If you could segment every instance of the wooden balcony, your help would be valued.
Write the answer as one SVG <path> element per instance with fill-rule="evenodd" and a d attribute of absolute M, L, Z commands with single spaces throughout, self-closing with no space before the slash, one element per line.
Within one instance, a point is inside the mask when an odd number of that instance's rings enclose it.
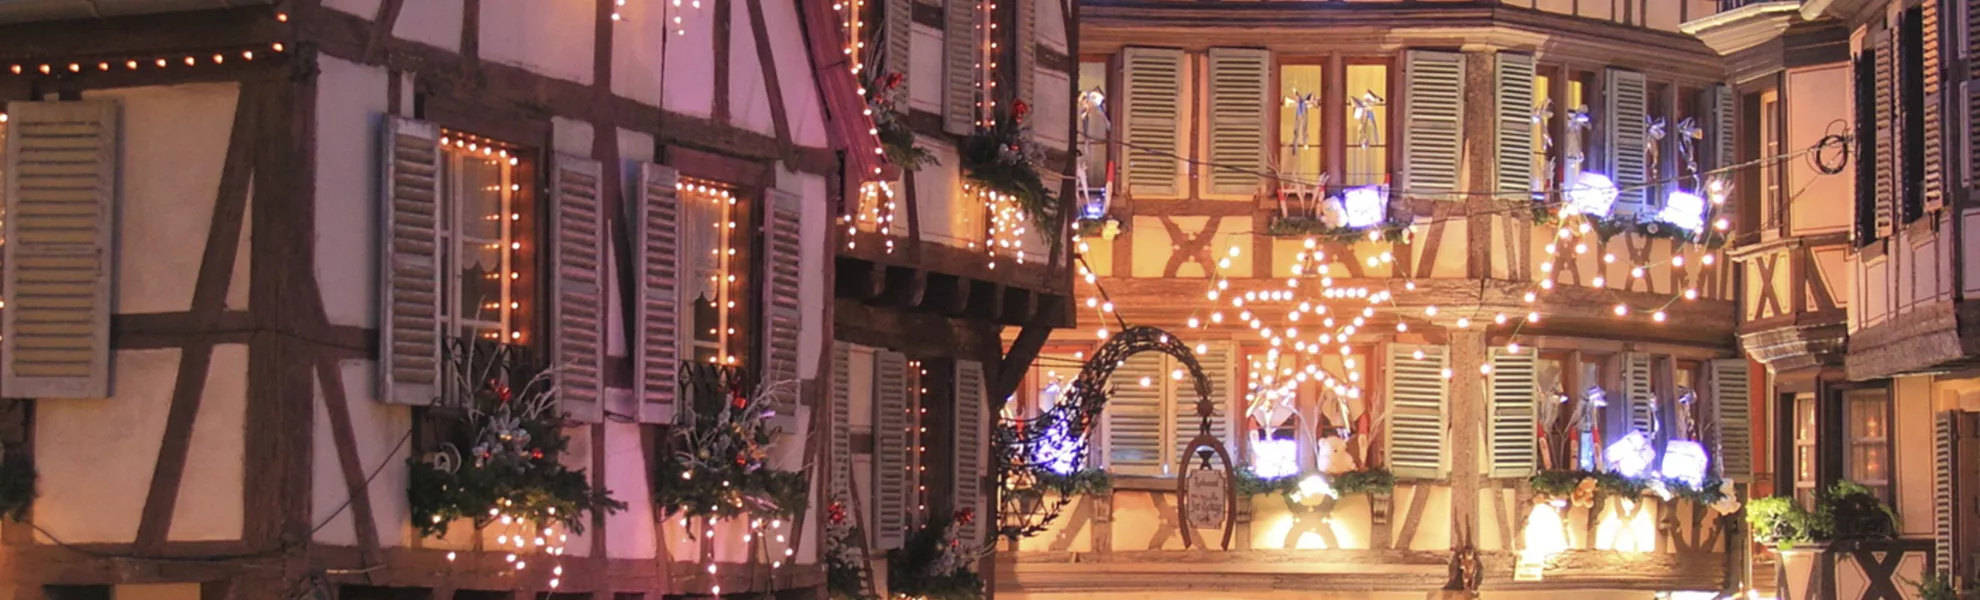
<path fill-rule="evenodd" d="M 1834 233 L 1781 238 L 1742 246 L 1731 251 L 1730 258 L 1741 265 L 1745 289 L 1741 299 L 1738 335 L 1746 353 L 1778 372 L 1841 364 L 1847 342 L 1848 234 Z"/>
<path fill-rule="evenodd" d="M 851 244 L 837 248 L 836 296 L 870 305 L 901 308 L 946 316 L 982 319 L 1008 325 L 1029 325 L 1038 314 L 1062 314 L 1071 285 L 1071 269 L 1064 243 L 1056 254 L 1045 248 L 1020 260 L 1014 255 L 992 257 L 987 250 L 895 237 L 890 248 L 887 236 L 869 231 L 850 235 Z"/>

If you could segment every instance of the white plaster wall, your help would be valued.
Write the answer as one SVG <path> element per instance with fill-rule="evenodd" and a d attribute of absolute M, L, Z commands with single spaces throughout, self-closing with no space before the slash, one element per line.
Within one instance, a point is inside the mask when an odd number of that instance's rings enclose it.
<path fill-rule="evenodd" d="M 564 2 L 537 0 L 483 0 L 480 9 L 480 54 L 483 59 L 524 68 L 548 76 L 584 84 L 592 83 L 592 75 L 597 4 L 592 2 Z"/>
<path fill-rule="evenodd" d="M 641 425 L 608 421 L 605 425 L 605 446 L 607 470 L 603 487 L 616 499 L 627 503 L 629 509 L 606 516 L 606 540 L 608 556 L 614 558 L 651 559 L 656 556 L 657 541 L 654 526 L 654 507 L 641 438 Z"/>
<path fill-rule="evenodd" d="M 597 482 L 593 468 L 593 452 L 597 450 L 592 427 L 584 425 L 574 427 L 566 427 L 563 432 L 570 439 L 565 451 L 559 457 L 559 461 L 568 469 L 582 471 L 590 481 Z M 591 536 L 597 534 L 595 528 L 587 527 L 583 534 L 573 533 L 568 534 L 568 540 L 565 545 L 565 553 L 574 556 L 590 556 L 592 552 Z M 644 494 L 630 497 L 622 493 L 615 498 L 630 503 L 644 497 Z"/>
<path fill-rule="evenodd" d="M 1928 537 L 1934 534 L 1935 516 L 1933 501 L 1936 471 L 1935 443 L 1897 443 L 1889 471 L 1895 474 L 1901 535 Z M 1934 408 L 1932 377 L 1926 376 L 1894 378 L 1892 393 L 1896 418 L 1889 433 L 1891 440 L 1935 440 L 1936 412 Z"/>
<path fill-rule="evenodd" d="M 1042 68 L 1033 68 L 1033 98 L 1031 124 L 1036 139 L 1042 144 L 1052 149 L 1065 150 L 1069 148 L 1068 139 L 1073 111 L 1073 101 L 1066 96 L 1072 83 L 1066 74 Z M 1047 186 L 1057 191 L 1056 178 L 1046 177 Z"/>
<path fill-rule="evenodd" d="M 322 6 L 339 11 L 368 18 L 375 17 L 382 0 L 325 0 Z"/>
<path fill-rule="evenodd" d="M 921 225 L 923 239 L 955 247 L 968 247 L 969 242 L 981 240 L 984 234 L 976 230 L 984 224 L 980 215 L 981 204 L 972 198 L 964 198 L 959 171 L 960 160 L 953 146 L 938 139 L 918 135 L 917 144 L 926 149 L 938 163 L 925 165 L 916 174 L 915 194 L 908 200 L 916 203 Z M 901 206 L 897 214 L 906 215 L 906 206 Z"/>
<path fill-rule="evenodd" d="M 464 24 L 464 0 L 417 0 L 403 3 L 400 14 L 394 25 L 394 35 L 400 38 L 418 42 L 458 53 Z M 487 3 L 484 3 L 482 23 L 488 23 Z M 488 37 L 483 37 L 483 56 L 487 56 L 486 51 Z"/>
<path fill-rule="evenodd" d="M 564 117 L 552 117 L 552 150 L 558 153 L 587 158 L 592 157 L 595 131 L 591 123 Z"/>
<path fill-rule="evenodd" d="M 795 2 L 766 2 L 764 8 L 766 29 L 771 37 L 770 43 L 779 77 L 792 138 L 799 145 L 814 147 L 826 147 L 825 121 L 820 96 L 806 46 L 806 34 L 801 28 Z"/>
<path fill-rule="evenodd" d="M 51 400 L 38 403 L 35 441 L 41 492 L 34 509 L 38 526 L 67 543 L 128 542 L 134 539 L 153 474 L 178 372 L 180 351 L 173 350 L 118 351 L 113 372 L 115 397 L 99 400 Z M 242 488 L 246 393 L 246 350 L 244 344 L 217 345 L 207 374 L 206 393 L 201 399 L 168 540 L 239 540 L 242 528 Z"/>
<path fill-rule="evenodd" d="M 227 344 L 214 347 L 205 387 L 193 429 L 186 468 L 180 486 L 168 539 L 174 541 L 241 539 L 244 513 L 242 488 L 244 484 L 248 357 L 246 344 Z"/>
<path fill-rule="evenodd" d="M 941 114 L 943 110 L 945 95 L 944 35 L 941 30 L 913 24 L 907 70 L 904 74 L 908 88 L 909 105 L 912 109 Z"/>
<path fill-rule="evenodd" d="M 112 597 L 116 600 L 198 600 L 202 599 L 201 585 L 197 583 L 175 583 L 173 584 L 127 584 L 114 586 Z"/>
<path fill-rule="evenodd" d="M 405 492 L 408 481 L 406 462 L 412 444 L 406 437 L 412 428 L 411 408 L 376 402 L 375 363 L 370 360 L 340 361 L 339 374 L 346 396 L 360 466 L 365 476 L 378 473 L 366 490 L 382 547 L 406 546 L 409 534 L 410 514 Z M 357 546 L 354 514 L 345 504 L 351 498 L 335 443 L 321 381 L 316 382 L 311 468 L 312 485 L 311 524 L 322 524 L 313 539 L 321 544 Z M 466 540 L 465 530 L 457 524 L 455 539 Z"/>
<path fill-rule="evenodd" d="M 1062 3 L 1052 0 L 1024 0 L 1036 3 L 1033 33 L 1038 43 L 1063 53 L 1068 51 L 1064 10 Z"/>
<path fill-rule="evenodd" d="M 703 118 L 711 117 L 713 113 L 714 89 L 713 10 L 705 7 L 698 10 L 681 10 L 674 14 L 682 19 L 682 33 L 664 36 L 662 46 L 664 83 L 662 90 L 666 110 Z"/>
<path fill-rule="evenodd" d="M 377 241 L 380 167 L 378 157 L 383 117 L 389 106 L 389 73 L 383 68 L 365 66 L 324 55 L 318 59 L 319 76 L 316 123 L 316 184 L 317 261 L 315 267 L 329 321 L 337 325 L 375 327 L 377 304 Z M 365 390 L 377 387 L 373 384 L 365 384 Z"/>
<path fill-rule="evenodd" d="M 84 99 L 113 101 L 121 106 L 121 139 L 119 160 L 120 198 L 117 208 L 115 311 L 121 313 L 173 312 L 189 310 L 227 151 L 239 93 L 239 84 L 218 83 L 127 88 L 85 93 Z"/>
<path fill-rule="evenodd" d="M 645 2 L 629 2 L 617 9 L 622 20 L 615 25 L 612 64 L 612 87 L 615 94 L 649 106 L 661 106 L 661 84 L 664 48 L 675 34 L 668 21 L 670 2 L 649 1 Z"/>
<path fill-rule="evenodd" d="M 774 134 L 769 95 L 750 20 L 749 3 L 732 2 L 728 89 L 731 125 L 767 135 Z"/>

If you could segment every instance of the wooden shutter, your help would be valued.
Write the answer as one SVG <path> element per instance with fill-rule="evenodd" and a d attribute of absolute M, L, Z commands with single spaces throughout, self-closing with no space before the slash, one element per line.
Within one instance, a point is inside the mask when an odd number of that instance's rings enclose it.
<path fill-rule="evenodd" d="M 827 466 L 830 498 L 839 501 L 844 501 L 851 496 L 850 471 L 853 462 L 851 410 L 852 401 L 851 392 L 851 344 L 834 342 L 832 360 L 830 409 L 831 423 L 829 434 L 831 461 Z"/>
<path fill-rule="evenodd" d="M 115 203 L 118 178 L 118 105 L 105 102 L 14 102 L 7 105 L 11 130 L 5 138 L 5 200 L 4 289 L 11 304 L 0 310 L 0 352 L 6 359 L 0 384 L 10 398 L 106 398 L 110 396 L 110 325 Z"/>
<path fill-rule="evenodd" d="M 874 537 L 880 550 L 896 548 L 903 543 L 909 526 L 914 492 L 912 416 L 913 404 L 912 382 L 906 357 L 900 353 L 882 350 L 875 354 L 874 399 L 874 468 L 872 501 Z"/>
<path fill-rule="evenodd" d="M 440 132 L 435 124 L 390 116 L 385 123 L 381 175 L 382 219 L 380 305 L 381 400 L 392 404 L 431 405 L 440 395 L 442 377 L 442 326 L 439 317 L 443 275 L 440 268 L 439 209 Z"/>
<path fill-rule="evenodd" d="M 1405 134 L 1404 142 L 1405 196 L 1415 198 L 1458 199 L 1457 195 L 1464 106 L 1464 57 L 1460 53 L 1413 50 L 1406 53 L 1404 105 L 1403 115 Z"/>
<path fill-rule="evenodd" d="M 1708 364 L 1710 402 L 1716 414 L 1711 426 L 1717 441 L 1715 455 L 1719 468 L 1721 478 L 1742 482 L 1751 482 L 1753 467 L 1752 427 L 1749 364 L 1742 358 L 1712 360 Z"/>
<path fill-rule="evenodd" d="M 802 279 L 801 252 L 802 196 L 772 188 L 766 193 L 767 206 L 762 266 L 764 319 L 764 364 L 761 373 L 768 381 L 791 382 L 791 386 L 779 386 L 787 397 L 778 400 L 786 403 L 795 401 L 795 382 L 799 379 L 800 334 L 802 315 L 800 296 Z"/>
<path fill-rule="evenodd" d="M 1165 463 L 1163 435 L 1166 406 L 1167 375 L 1163 372 L 1164 355 L 1152 352 L 1143 352 L 1129 357 L 1114 372 L 1110 380 L 1111 391 L 1104 415 L 1106 421 L 1108 466 L 1116 472 L 1150 475 L 1161 474 Z"/>
<path fill-rule="evenodd" d="M 954 426 L 955 437 L 953 473 L 954 488 L 953 495 L 956 508 L 972 510 L 977 517 L 961 528 L 967 545 L 982 540 L 984 520 L 989 516 L 984 511 L 982 483 L 987 474 L 988 451 L 986 415 L 988 411 L 986 381 L 983 363 L 959 359 L 956 363 Z"/>
<path fill-rule="evenodd" d="M 1185 193 L 1181 183 L 1180 140 L 1182 72 L 1183 53 L 1179 50 L 1130 47 L 1123 51 L 1125 115 L 1122 138 L 1127 146 L 1124 173 L 1129 192 L 1137 197 L 1176 197 Z"/>
<path fill-rule="evenodd" d="M 1878 238 L 1883 224 L 1878 216 L 1884 171 L 1878 167 L 1878 150 L 1883 147 L 1878 140 L 1880 108 L 1875 105 L 1876 91 L 1876 64 L 1879 58 L 1874 49 L 1866 49 L 1853 57 L 1853 96 L 1855 143 L 1856 159 L 1852 160 L 1855 170 L 1855 196 L 1854 240 L 1858 247 Z"/>
<path fill-rule="evenodd" d="M 1235 194 L 1248 196 L 1257 191 L 1261 173 L 1266 170 L 1265 148 L 1269 86 L 1271 79 L 1271 53 L 1262 49 L 1212 48 L 1208 52 L 1209 72 L 1209 146 L 1208 191 L 1214 194 Z"/>
<path fill-rule="evenodd" d="M 1952 148 L 1948 153 L 1952 155 L 1960 170 L 1959 187 L 1963 189 L 1972 189 L 1976 182 L 1975 174 L 1980 170 L 1975 168 L 1976 157 L 1980 157 L 1980 153 L 1973 152 L 1975 140 L 1980 140 L 1980 135 L 1975 135 L 1972 129 L 1974 123 L 1980 123 L 1980 119 L 1974 119 L 1974 112 L 1980 103 L 1975 102 L 1975 94 L 1980 92 L 1980 86 L 1976 86 L 1973 81 L 1961 81 L 1957 84 L 1958 90 L 1955 99 L 1956 107 L 1949 126 L 1954 127 L 1956 132 Z"/>
<path fill-rule="evenodd" d="M 912 46 L 912 13 L 914 0 L 884 0 L 882 20 L 876 55 L 877 80 L 884 80 L 888 73 L 898 73 L 904 75 L 900 87 L 901 98 L 911 98 L 908 89 L 913 84 L 912 77 L 904 77 L 911 72 L 910 57 Z"/>
<path fill-rule="evenodd" d="M 978 111 L 977 75 L 979 70 L 979 46 L 977 0 L 946 0 L 945 35 L 946 93 L 944 128 L 949 134 L 968 135 L 976 130 Z"/>
<path fill-rule="evenodd" d="M 1948 411 L 1938 413 L 1935 424 L 1934 527 L 1936 571 L 1957 574 L 1970 573 L 1974 567 L 1976 544 L 1980 526 L 1973 517 L 1980 506 L 1980 462 L 1980 416 L 1970 412 Z"/>
<path fill-rule="evenodd" d="M 1537 386 L 1534 350 L 1513 354 L 1504 349 L 1493 349 L 1491 357 L 1493 368 L 1491 390 L 1490 440 L 1492 477 L 1526 477 L 1536 468 L 1536 408 Z"/>
<path fill-rule="evenodd" d="M 1533 138 L 1532 103 L 1535 72 L 1534 58 L 1530 55 L 1501 52 L 1497 54 L 1496 75 L 1496 109 L 1497 117 L 1496 148 L 1496 177 L 1495 194 L 1503 199 L 1529 196 L 1532 188 Z"/>
<path fill-rule="evenodd" d="M 1188 464 L 1194 457 L 1183 455 L 1190 443 L 1198 433 L 1202 421 L 1197 409 L 1198 400 L 1194 383 L 1179 360 L 1168 359 L 1163 366 L 1162 379 L 1166 380 L 1173 406 L 1172 443 L 1176 449 L 1176 473 L 1188 472 Z M 1233 450 L 1228 421 L 1230 386 L 1235 365 L 1234 349 L 1229 344 L 1211 344 L 1206 347 L 1206 352 L 1196 355 L 1199 365 L 1211 382 L 1211 399 L 1215 406 L 1211 422 L 1211 432 L 1223 442 L 1228 450 Z M 1184 377 L 1179 380 L 1173 376 L 1180 370 Z"/>
<path fill-rule="evenodd" d="M 555 275 L 551 278 L 553 301 L 552 363 L 557 391 L 563 409 L 578 421 L 597 422 L 603 417 L 601 404 L 603 352 L 603 299 L 602 274 L 605 222 L 601 205 L 601 164 L 595 160 L 557 154 L 552 178 L 552 225 L 549 232 Z"/>
<path fill-rule="evenodd" d="M 1058 1 L 1056 0 L 1005 0 L 1016 2 L 1016 22 L 1015 53 L 1017 69 L 1015 73 L 1016 87 L 1016 97 L 1021 101 L 1036 106 L 1037 102 L 1035 75 L 1037 68 L 1036 54 L 1038 39 L 1036 35 L 1037 5 L 1038 1 Z"/>
<path fill-rule="evenodd" d="M 1649 179 L 1645 146 L 1645 121 L 1648 105 L 1646 80 L 1641 73 L 1608 68 L 1605 75 L 1604 112 L 1598 116 L 1605 125 L 1605 166 L 1619 191 L 1617 209 L 1627 214 L 1643 209 L 1649 200 L 1646 185 Z"/>
<path fill-rule="evenodd" d="M 1894 70 L 1895 54 L 1892 49 L 1888 30 L 1873 30 L 1872 36 L 1876 38 L 1874 58 L 1874 91 L 1876 115 L 1875 132 L 1875 155 L 1861 158 L 1875 164 L 1874 211 L 1873 222 L 1875 239 L 1890 235 L 1893 229 L 1893 204 L 1898 189 L 1895 169 L 1894 136 L 1895 132 L 1894 87 L 1895 83 Z"/>
<path fill-rule="evenodd" d="M 1444 399 L 1446 394 L 1445 351 L 1442 347 L 1392 345 L 1388 378 L 1389 418 L 1389 466 L 1396 475 L 1405 477 L 1436 478 L 1442 476 L 1445 433 Z M 1420 350 L 1423 358 L 1415 358 L 1413 353 Z"/>
<path fill-rule="evenodd" d="M 1613 409 L 1619 406 L 1625 411 L 1628 419 L 1628 427 L 1632 430 L 1641 430 L 1648 434 L 1656 422 L 1656 416 L 1652 391 L 1652 368 L 1653 362 L 1648 354 L 1630 352 L 1622 354 L 1623 372 L 1623 397 L 1620 403 L 1614 398 L 1609 399 L 1609 406 Z M 1624 436 L 1629 432 L 1618 432 Z"/>
<path fill-rule="evenodd" d="M 635 210 L 634 271 L 640 283 L 640 295 L 634 306 L 634 321 L 638 339 L 634 346 L 635 381 L 633 388 L 639 399 L 639 420 L 649 423 L 668 423 L 677 394 L 681 337 L 679 254 L 683 223 L 677 190 L 678 174 L 673 168 L 648 163 L 642 165 Z"/>
<path fill-rule="evenodd" d="M 1937 211 L 1943 206 L 1945 197 L 1945 135 L 1942 129 L 1947 126 L 1942 103 L 1943 79 L 1941 73 L 1942 48 L 1940 41 L 1940 17 L 1937 2 L 1924 2 L 1919 5 L 1922 33 L 1921 50 L 1923 101 L 1923 169 L 1922 194 L 1924 210 Z"/>
<path fill-rule="evenodd" d="M 1729 85 L 1717 84 L 1702 90 L 1703 104 L 1710 113 L 1707 123 L 1706 138 L 1701 146 L 1703 160 L 1700 166 L 1707 170 L 1723 168 L 1738 163 L 1735 146 L 1737 123 L 1735 119 L 1736 96 Z M 1734 173 L 1724 173 L 1723 176 L 1731 177 Z"/>

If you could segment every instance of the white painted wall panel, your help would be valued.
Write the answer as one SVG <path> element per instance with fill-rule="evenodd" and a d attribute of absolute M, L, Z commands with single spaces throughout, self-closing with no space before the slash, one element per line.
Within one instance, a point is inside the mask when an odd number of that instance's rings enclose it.
<path fill-rule="evenodd" d="M 541 0 L 482 0 L 480 11 L 480 55 L 485 60 L 526 68 L 539 74 L 584 84 L 592 83 L 592 75 L 597 4 L 593 2 L 548 2 Z"/>
<path fill-rule="evenodd" d="M 641 425 L 607 420 L 604 425 L 607 471 L 603 487 L 611 491 L 614 498 L 627 503 L 627 510 L 606 516 L 606 529 L 610 532 L 606 538 L 608 556 L 613 558 L 650 559 L 655 558 L 657 543 L 653 523 L 655 506 L 651 499 L 648 477 L 641 439 Z"/>
<path fill-rule="evenodd" d="M 322 6 L 338 11 L 369 18 L 375 17 L 382 0 L 325 0 Z"/>
<path fill-rule="evenodd" d="M 912 28 L 908 72 L 904 73 L 909 90 L 909 105 L 912 109 L 935 113 L 942 113 L 945 91 L 944 33 L 939 29 L 914 24 Z"/>
<path fill-rule="evenodd" d="M 115 311 L 121 313 L 173 312 L 189 310 L 218 191 L 239 94 L 238 84 L 217 83 L 151 87 L 125 88 L 84 94 L 85 99 L 114 101 L 123 107 L 116 251 Z"/>
<path fill-rule="evenodd" d="M 459 52 L 464 24 L 464 0 L 411 0 L 403 3 L 398 20 L 394 24 L 394 36 L 455 52 Z M 499 2 L 484 2 L 481 22 L 486 26 L 490 17 L 489 8 Z M 489 40 L 483 28 L 482 47 L 483 57 L 488 56 Z M 582 3 L 567 3 L 573 5 L 589 5 Z"/>
<path fill-rule="evenodd" d="M 552 128 L 552 151 L 559 153 L 588 158 L 592 157 L 595 131 L 591 123 L 579 120 L 554 115 L 551 120 Z"/>
<path fill-rule="evenodd" d="M 411 514 L 404 488 L 408 475 L 406 460 L 410 452 L 411 408 L 376 402 L 375 363 L 369 360 L 341 361 L 339 373 L 346 395 L 360 467 L 367 476 L 376 471 L 375 483 L 366 489 L 382 547 L 406 546 Z M 333 545 L 356 546 L 354 517 L 349 508 L 337 509 L 350 499 L 319 380 L 314 407 L 311 472 L 312 480 L 311 523 L 324 525 L 314 536 L 314 541 Z M 455 523 L 451 540 L 464 545 L 470 537 L 471 524 Z M 446 545 L 428 542 L 429 547 Z"/>
<path fill-rule="evenodd" d="M 1063 151 L 1069 149 L 1069 137 L 1073 108 L 1071 102 L 1065 99 L 1072 85 L 1067 74 L 1044 69 L 1033 69 L 1037 102 L 1033 105 L 1032 120 L 1033 131 L 1037 140 L 1047 147 Z M 1056 178 L 1047 177 L 1048 187 L 1056 188 L 1053 182 Z"/>
<path fill-rule="evenodd" d="M 1964 222 L 1963 230 L 1966 234 L 1962 244 L 1965 248 L 1980 248 L 1980 210 L 1967 210 L 1961 217 Z M 1961 281 L 1960 288 L 1968 294 L 1980 293 L 1980 260 L 1967 260 L 1962 262 Z"/>
<path fill-rule="evenodd" d="M 565 451 L 559 457 L 559 462 L 568 469 L 584 471 L 589 478 L 593 472 L 593 452 L 599 450 L 591 427 L 586 424 L 573 427 L 568 427 L 563 430 L 569 441 Z M 592 543 L 589 538 L 596 533 L 595 528 L 587 527 L 584 534 L 570 533 L 565 546 L 567 554 L 574 556 L 592 556 Z M 643 493 L 638 496 L 630 496 L 630 492 L 622 492 L 616 498 L 622 501 L 634 501 L 646 497 Z"/>
<path fill-rule="evenodd" d="M 179 349 L 118 351 L 114 359 L 112 390 L 115 398 L 37 402 L 34 440 L 40 492 L 33 509 L 37 526 L 67 543 L 126 543 L 134 540 L 162 441 L 180 356 Z M 38 542 L 50 543 L 46 536 L 37 533 Z"/>
<path fill-rule="evenodd" d="M 1031 0 L 1037 2 L 1033 32 L 1038 43 L 1053 50 L 1063 53 L 1068 53 L 1068 43 L 1066 37 L 1064 6 L 1059 0 Z"/>
<path fill-rule="evenodd" d="M 682 19 L 683 33 L 665 36 L 662 46 L 664 84 L 662 89 L 666 110 L 706 118 L 713 115 L 714 88 L 713 11 L 707 8 L 681 11 L 675 15 Z"/>
<path fill-rule="evenodd" d="M 318 59 L 319 75 L 316 124 L 316 219 L 318 252 L 315 269 L 331 324 L 375 328 L 377 316 L 377 249 L 379 170 L 377 157 L 382 116 L 389 108 L 389 73 L 383 68 L 365 66 L 323 55 Z"/>
<path fill-rule="evenodd" d="M 971 223 L 980 224 L 981 219 L 962 213 L 972 207 L 980 210 L 981 206 L 973 201 L 960 199 L 963 193 L 959 170 L 960 159 L 952 146 L 932 138 L 918 136 L 918 144 L 930 151 L 937 164 L 923 166 L 916 174 L 916 193 L 912 201 L 916 203 L 923 239 L 956 247 L 966 247 L 969 241 L 981 239 L 982 233 L 974 232 Z M 897 214 L 906 214 L 904 205 Z"/>
<path fill-rule="evenodd" d="M 225 304 L 229 310 L 244 310 L 249 307 L 252 255 L 250 243 L 252 238 L 253 208 L 252 195 L 245 209 L 237 243 L 238 249 L 232 269 Z"/>
<path fill-rule="evenodd" d="M 821 98 L 806 46 L 806 36 L 793 2 L 767 2 L 765 7 L 766 27 L 771 35 L 771 44 L 777 67 L 793 140 L 799 145 L 824 148 L 827 144 L 825 116 Z"/>
<path fill-rule="evenodd" d="M 649 106 L 659 106 L 661 102 L 661 87 L 663 48 L 676 40 L 667 20 L 670 3 L 661 1 L 629 2 L 617 9 L 623 20 L 615 25 L 612 64 L 612 87 L 615 94 Z"/>
<path fill-rule="evenodd" d="M 803 219 L 800 229 L 801 250 L 800 255 L 800 290 L 799 378 L 816 379 L 822 366 L 823 346 L 831 325 L 823 320 L 825 305 L 831 295 L 825 286 L 825 275 L 832 259 L 828 254 L 828 226 L 834 220 L 830 210 L 826 180 L 821 176 L 784 170 L 780 168 L 777 174 L 777 188 L 800 194 L 803 199 Z"/>
<path fill-rule="evenodd" d="M 769 94 L 750 21 L 750 6 L 744 2 L 732 2 L 728 89 L 731 124 L 758 133 L 774 135 Z"/>
<path fill-rule="evenodd" d="M 203 394 L 193 428 L 187 463 L 178 494 L 168 539 L 174 541 L 236 540 L 242 537 L 244 508 L 242 488 L 244 484 L 248 354 L 246 344 L 227 344 L 214 347 Z"/>

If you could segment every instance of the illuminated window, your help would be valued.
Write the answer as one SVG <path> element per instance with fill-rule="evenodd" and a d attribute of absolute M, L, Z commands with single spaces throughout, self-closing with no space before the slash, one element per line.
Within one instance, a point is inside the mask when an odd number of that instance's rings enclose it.
<path fill-rule="evenodd" d="M 535 222 L 523 205 L 523 188 L 516 175 L 521 158 L 510 148 L 488 140 L 455 132 L 446 132 L 440 164 L 441 217 L 436 230 L 441 247 L 442 271 L 450 276 L 442 290 L 441 319 L 448 334 L 517 343 L 530 343 L 526 315 L 535 292 L 530 245 L 526 241 Z"/>
<path fill-rule="evenodd" d="M 1096 189 L 1103 188 L 1108 172 L 1108 143 L 1112 138 L 1110 124 L 1095 113 L 1082 127 L 1079 139 L 1083 142 L 1080 146 L 1091 186 Z M 1118 99 L 1110 95 L 1108 87 L 1108 63 L 1104 60 L 1089 60 L 1080 62 L 1079 87 L 1082 94 L 1098 91 L 1101 95 L 1100 105 L 1109 120 L 1121 104 Z M 1075 118 L 1080 116 L 1076 111 Z"/>
<path fill-rule="evenodd" d="M 1804 506 L 1813 506 L 1814 492 L 1818 486 L 1817 469 L 1817 421 L 1816 398 L 1811 394 L 1800 394 L 1794 400 L 1795 419 L 1794 424 L 1794 496 Z"/>
<path fill-rule="evenodd" d="M 1846 459 L 1847 479 L 1877 491 L 1880 496 L 1886 496 L 1889 482 L 1888 429 L 1888 399 L 1885 389 L 1855 390 L 1844 393 L 1849 440 Z"/>
<path fill-rule="evenodd" d="M 1704 432 L 1708 429 L 1708 413 L 1704 410 L 1703 391 L 1698 387 L 1700 364 L 1695 361 L 1676 361 L 1674 368 L 1674 384 L 1679 389 L 1672 395 L 1679 398 L 1688 390 L 1691 394 L 1692 400 L 1687 404 L 1674 402 L 1671 409 L 1677 411 L 1676 430 L 1671 433 L 1671 439 L 1705 440 Z"/>
<path fill-rule="evenodd" d="M 1278 147 L 1278 159 L 1281 176 L 1288 184 L 1315 185 L 1325 170 L 1325 140 L 1322 133 L 1325 68 L 1321 65 L 1283 64 L 1280 68 L 1280 109 Z"/>
<path fill-rule="evenodd" d="M 1355 186 L 1388 183 L 1390 126 L 1387 102 L 1390 95 L 1389 65 L 1385 62 L 1350 64 L 1346 67 L 1345 88 L 1350 100 L 1345 108 L 1347 128 L 1343 186 Z"/>
<path fill-rule="evenodd" d="M 1554 78 L 1544 73 L 1537 73 L 1534 78 L 1533 93 L 1531 105 L 1536 116 L 1533 120 L 1532 129 L 1531 189 L 1543 197 L 1554 179 L 1555 155 L 1551 127 L 1560 117 L 1559 107 L 1551 106 L 1552 83 Z"/>
<path fill-rule="evenodd" d="M 1780 185 L 1781 173 L 1778 161 L 1760 161 L 1761 199 L 1761 217 L 1755 225 L 1764 231 L 1773 230 L 1781 221 L 1782 198 Z M 1780 107 L 1778 91 L 1770 90 L 1760 95 L 1760 137 L 1763 156 L 1777 156 L 1781 155 L 1780 117 Z"/>
<path fill-rule="evenodd" d="M 1365 447 L 1364 438 L 1377 423 L 1361 421 L 1367 414 L 1367 403 L 1373 396 L 1365 392 L 1368 365 L 1365 350 L 1358 348 L 1345 355 L 1331 352 L 1316 355 L 1294 352 L 1278 353 L 1268 348 L 1250 350 L 1246 361 L 1248 385 L 1242 418 L 1249 464 L 1259 476 L 1272 477 L 1304 472 L 1340 473 L 1360 468 Z"/>
<path fill-rule="evenodd" d="M 746 348 L 741 333 L 747 302 L 743 293 L 748 262 L 737 246 L 742 243 L 736 234 L 738 220 L 744 213 L 734 192 L 719 183 L 682 178 L 680 190 L 685 225 L 681 243 L 684 267 L 693 276 L 684 278 L 682 292 L 689 308 L 684 326 L 691 332 L 689 354 L 694 361 L 738 365 Z"/>

